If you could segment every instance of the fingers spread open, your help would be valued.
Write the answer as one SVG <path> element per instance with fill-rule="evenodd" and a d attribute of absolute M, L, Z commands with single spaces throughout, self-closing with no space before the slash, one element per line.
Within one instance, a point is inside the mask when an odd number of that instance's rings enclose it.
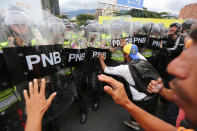
<path fill-rule="evenodd" d="M 112 96 L 113 96 L 113 92 L 114 92 L 112 88 L 109 86 L 105 86 L 104 89 L 106 93 Z"/>
<path fill-rule="evenodd" d="M 26 103 L 29 99 L 29 97 L 26 89 L 25 91 L 24 89 L 23 93 Z"/>
<path fill-rule="evenodd" d="M 49 98 L 47 100 L 47 104 L 49 107 L 52 101 L 55 97 L 57 95 L 56 91 L 55 93 L 51 94 Z"/>
<path fill-rule="evenodd" d="M 33 83 L 31 82 L 29 82 L 29 91 L 30 97 L 34 94 L 33 89 Z"/>
<path fill-rule="evenodd" d="M 37 79 L 34 79 L 34 94 L 38 94 L 38 83 Z"/>
<path fill-rule="evenodd" d="M 105 75 L 101 74 L 103 75 L 99 75 L 98 78 L 99 80 L 105 82 L 109 84 L 115 89 L 121 85 L 121 83 L 111 77 L 109 77 Z"/>
<path fill-rule="evenodd" d="M 40 94 L 45 96 L 45 92 L 46 84 L 45 79 L 42 79 L 41 81 L 41 85 Z"/>

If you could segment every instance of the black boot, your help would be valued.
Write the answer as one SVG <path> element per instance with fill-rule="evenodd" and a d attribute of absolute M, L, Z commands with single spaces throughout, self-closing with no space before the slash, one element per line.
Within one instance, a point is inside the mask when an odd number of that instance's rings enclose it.
<path fill-rule="evenodd" d="M 80 110 L 80 122 L 81 124 L 85 124 L 87 120 L 87 111 L 84 103 L 83 102 L 79 102 L 81 103 L 78 103 Z"/>
<path fill-rule="evenodd" d="M 79 95 L 75 97 L 75 100 L 79 107 L 80 111 L 80 123 L 83 124 L 87 121 L 87 110 L 84 102 L 83 101 L 83 100 L 80 94 L 77 94 Z"/>
<path fill-rule="evenodd" d="M 100 91 L 95 91 L 97 92 L 93 92 L 93 100 L 92 111 L 96 111 L 99 107 L 99 99 Z"/>

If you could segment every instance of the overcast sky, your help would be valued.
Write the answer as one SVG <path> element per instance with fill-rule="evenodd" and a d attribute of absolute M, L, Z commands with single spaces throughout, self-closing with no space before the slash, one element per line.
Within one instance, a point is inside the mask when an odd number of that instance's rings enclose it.
<path fill-rule="evenodd" d="M 162 11 L 167 11 L 173 13 L 171 14 L 176 14 L 178 15 L 181 8 L 188 4 L 193 3 L 197 3 L 197 0 L 144 0 L 144 7 L 147 7 L 148 9 L 161 12 Z M 68 11 L 70 11 L 82 9 L 94 9 L 98 8 L 98 1 L 102 1 L 100 0 L 59 0 L 59 2 L 61 10 Z M 115 1 L 113 0 L 103 0 L 106 1 Z"/>

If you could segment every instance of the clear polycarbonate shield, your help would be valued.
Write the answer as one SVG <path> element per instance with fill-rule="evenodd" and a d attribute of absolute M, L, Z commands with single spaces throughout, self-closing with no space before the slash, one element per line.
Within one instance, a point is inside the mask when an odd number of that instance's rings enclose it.
<path fill-rule="evenodd" d="M 99 25 L 94 23 L 95 24 L 90 24 L 86 26 L 86 32 L 88 44 L 88 47 L 96 47 L 100 46 L 100 26 Z"/>
<path fill-rule="evenodd" d="M 132 21 L 124 21 L 122 25 L 122 33 L 123 37 L 126 37 L 124 38 L 129 37 L 133 36 L 133 25 Z"/>
<path fill-rule="evenodd" d="M 8 35 L 6 31 L 6 28 L 3 15 L 2 14 L 1 12 L 0 14 L 0 43 L 3 42 L 7 41 Z"/>
<path fill-rule="evenodd" d="M 6 10 L 4 17 L 5 29 L 8 34 L 7 40 L 5 41 L 5 45 L 7 44 L 3 50 L 3 56 L 5 60 L 9 74 L 12 85 L 14 85 L 19 93 L 22 100 L 23 100 L 23 90 L 28 88 L 28 82 L 32 81 L 33 79 L 37 78 L 40 84 L 41 79 L 45 78 L 47 83 L 46 92 L 46 97 L 49 97 L 50 93 L 56 92 L 58 94 L 53 102 L 44 118 L 44 123 L 48 122 L 58 116 L 66 110 L 72 104 L 73 100 L 73 93 L 71 88 L 68 83 L 71 79 L 65 71 L 66 66 L 65 66 L 62 58 L 62 54 L 64 39 L 64 34 L 66 30 L 65 25 L 62 20 L 56 17 L 45 11 L 42 11 L 45 13 L 37 13 L 39 19 L 34 18 L 23 10 L 18 8 L 12 8 L 12 10 Z"/>
<path fill-rule="evenodd" d="M 62 44 L 64 43 L 64 39 L 66 28 L 62 20 L 56 17 L 51 17 L 47 20 L 47 24 L 50 32 L 51 44 Z"/>
<path fill-rule="evenodd" d="M 110 29 L 109 25 L 102 25 L 100 32 L 101 34 L 101 44 L 104 46 L 110 46 L 110 39 L 111 41 L 110 34 Z"/>
<path fill-rule="evenodd" d="M 166 34 L 165 30 L 166 30 L 163 23 L 160 23 L 158 24 L 160 28 L 160 37 L 162 38 L 166 36 Z"/>
<path fill-rule="evenodd" d="M 115 20 L 111 21 L 109 27 L 110 25 L 110 33 L 111 39 L 117 39 L 122 38 L 122 21 L 117 19 L 118 20 Z"/>
<path fill-rule="evenodd" d="M 151 31 L 153 27 L 154 23 L 150 22 L 149 22 L 145 24 L 144 24 L 142 28 L 142 31 L 143 35 L 150 35 Z"/>
<path fill-rule="evenodd" d="M 48 11 L 42 10 L 41 16 L 39 18 L 41 17 L 41 19 L 39 19 L 35 18 L 37 34 L 35 33 L 34 33 L 36 37 L 40 38 L 42 40 L 40 40 L 41 42 L 37 45 L 54 45 L 54 42 L 52 41 L 53 39 L 53 35 L 51 38 L 50 26 L 49 28 L 49 23 L 52 23 L 48 21 L 50 18 L 55 18 L 55 16 L 54 16 L 50 13 Z M 39 35 L 40 34 L 42 35 Z"/>
<path fill-rule="evenodd" d="M 161 29 L 159 25 L 158 24 L 154 24 L 152 27 L 151 32 L 151 36 L 158 37 L 160 37 Z"/>
<path fill-rule="evenodd" d="M 140 30 L 142 27 L 144 25 L 139 22 L 134 22 L 133 25 L 133 35 L 139 35 L 140 34 Z"/>
<path fill-rule="evenodd" d="M 8 10 L 5 14 L 5 19 L 4 19 L 6 27 L 7 27 L 7 31 L 9 35 L 9 47 L 26 46 L 31 46 L 32 42 L 31 42 L 33 38 L 33 34 L 32 30 L 34 27 L 33 22 L 28 14 L 22 10 Z M 19 42 L 16 42 L 16 39 L 21 39 L 19 40 L 21 41 L 17 40 Z"/>
<path fill-rule="evenodd" d="M 100 43 L 100 33 L 98 32 L 89 32 L 88 35 L 88 41 L 89 47 L 99 48 L 101 46 Z"/>

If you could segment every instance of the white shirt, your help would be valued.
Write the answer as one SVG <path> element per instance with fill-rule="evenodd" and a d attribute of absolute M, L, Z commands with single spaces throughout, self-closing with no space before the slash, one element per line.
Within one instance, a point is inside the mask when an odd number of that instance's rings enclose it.
<path fill-rule="evenodd" d="M 144 60 L 147 61 L 145 57 L 138 52 L 137 54 L 139 58 Z"/>
<path fill-rule="evenodd" d="M 139 101 L 146 97 L 147 95 L 144 93 L 140 92 L 133 87 L 131 85 L 135 85 L 134 79 L 133 78 L 130 72 L 129 67 L 128 65 L 119 65 L 121 66 L 111 67 L 106 67 L 104 70 L 105 73 L 107 74 L 116 75 L 122 77 L 130 84 L 129 86 L 130 88 L 131 93 L 133 98 L 133 100 L 138 101 Z"/>

